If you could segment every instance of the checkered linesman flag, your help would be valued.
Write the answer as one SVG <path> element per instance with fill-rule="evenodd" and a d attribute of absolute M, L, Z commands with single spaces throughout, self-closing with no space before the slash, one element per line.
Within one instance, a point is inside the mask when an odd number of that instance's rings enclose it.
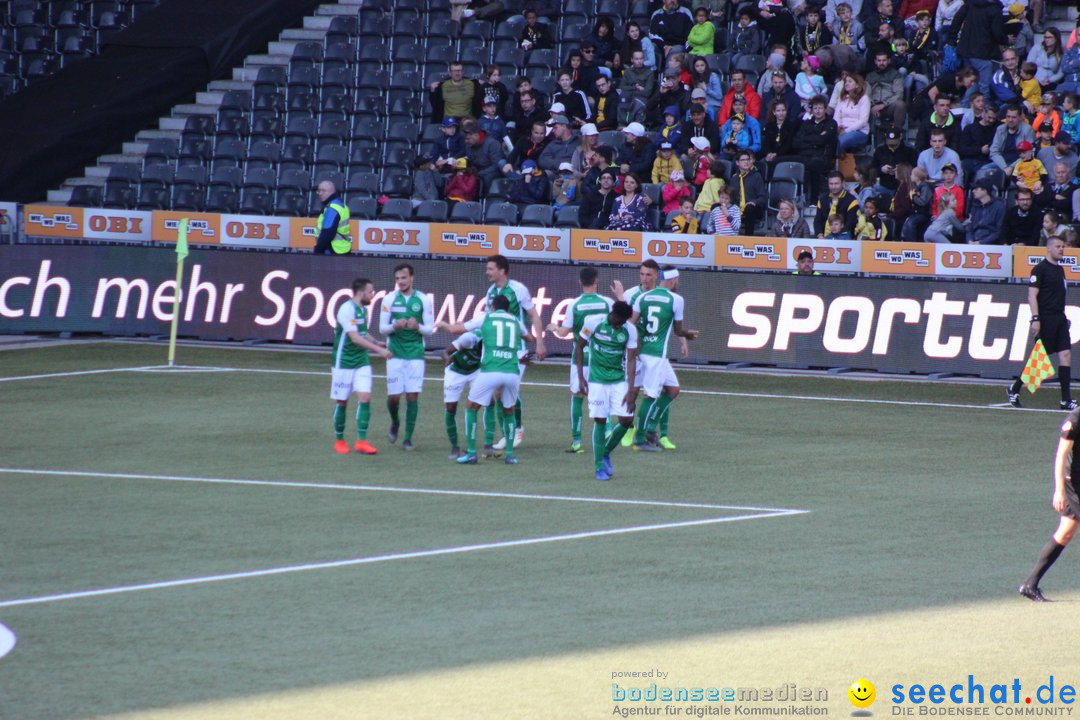
<path fill-rule="evenodd" d="M 1021 380 L 1025 385 L 1030 393 L 1035 393 L 1045 379 L 1054 374 L 1054 370 L 1041 339 L 1037 339 L 1021 375 Z"/>

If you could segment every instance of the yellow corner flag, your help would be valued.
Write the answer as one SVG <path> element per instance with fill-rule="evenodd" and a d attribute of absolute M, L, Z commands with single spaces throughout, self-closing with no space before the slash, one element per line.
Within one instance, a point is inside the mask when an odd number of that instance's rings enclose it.
<path fill-rule="evenodd" d="M 1037 339 L 1021 375 L 1021 380 L 1032 394 L 1041 386 L 1042 382 L 1054 373 L 1054 368 L 1048 357 L 1041 339 Z"/>
<path fill-rule="evenodd" d="M 189 221 L 186 217 L 179 221 L 176 248 L 177 260 L 176 285 L 174 305 L 171 324 L 168 357 L 168 363 L 170 367 L 174 366 L 176 345 L 181 299 L 181 293 L 184 259 L 189 255 L 187 237 Z"/>

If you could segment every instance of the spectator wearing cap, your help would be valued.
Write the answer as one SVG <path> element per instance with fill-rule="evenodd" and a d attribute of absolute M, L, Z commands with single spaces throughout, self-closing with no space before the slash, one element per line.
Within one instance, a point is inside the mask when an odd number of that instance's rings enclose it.
<path fill-rule="evenodd" d="M 444 190 L 446 200 L 453 202 L 468 202 L 475 201 L 479 195 L 479 180 L 466 158 L 459 158 L 453 161 L 454 174 L 446 182 Z"/>
<path fill-rule="evenodd" d="M 520 93 L 516 107 L 512 115 L 513 127 L 508 134 L 515 145 L 528 138 L 535 123 L 545 124 L 549 117 L 547 109 L 539 104 L 534 91 L 530 90 Z"/>
<path fill-rule="evenodd" d="M 435 146 L 429 156 L 438 171 L 452 172 L 451 164 L 454 159 L 465 156 L 466 152 L 464 136 L 459 132 L 459 122 L 454 118 L 444 118 L 441 123 L 441 136 L 435 141 Z"/>
<path fill-rule="evenodd" d="M 592 110 L 586 92 L 574 88 L 572 71 L 565 68 L 559 71 L 557 79 L 559 90 L 552 95 L 552 111 L 566 116 L 570 121 L 572 125 L 579 126 L 588 122 L 592 122 Z M 562 112 L 555 110 L 555 104 L 562 105 Z"/>
<path fill-rule="evenodd" d="M 540 155 L 538 162 L 541 169 L 554 174 L 562 163 L 571 161 L 577 146 L 569 120 L 563 115 L 558 115 L 553 119 L 551 127 L 551 139 Z"/>
<path fill-rule="evenodd" d="M 1053 165 L 1051 173 L 1051 180 L 1046 186 L 1043 192 L 1036 196 L 1036 201 L 1041 209 L 1057 212 L 1061 217 L 1080 220 L 1080 195 L 1077 191 L 1080 186 L 1080 178 L 1075 178 L 1065 163 L 1059 162 Z"/>
<path fill-rule="evenodd" d="M 549 204 L 551 199 L 551 184 L 543 170 L 541 170 L 536 162 L 532 159 L 523 161 L 520 174 L 508 196 L 508 201 L 522 206 L 532 204 Z"/>
<path fill-rule="evenodd" d="M 606 168 L 599 172 L 596 191 L 583 193 L 579 214 L 579 220 L 582 228 L 589 229 L 602 229 L 606 227 L 612 212 L 617 195 L 614 189 L 618 177 L 617 172 L 614 168 Z"/>
<path fill-rule="evenodd" d="M 1003 201 L 993 195 L 993 182 L 986 178 L 980 178 L 975 181 L 972 190 L 973 201 L 968 219 L 963 223 L 966 227 L 965 233 L 966 241 L 970 244 L 980 244 L 987 245 L 1000 244 L 1005 211 Z"/>
<path fill-rule="evenodd" d="M 721 147 L 724 152 L 734 155 L 740 150 L 750 150 L 756 153 L 761 150 L 761 132 L 756 120 L 740 111 L 732 114 L 727 123 L 722 126 L 720 131 Z"/>
<path fill-rule="evenodd" d="M 545 23 L 539 23 L 538 14 L 535 8 L 529 7 L 524 12 L 525 24 L 519 37 L 519 46 L 527 53 L 537 49 L 553 49 L 555 45 L 549 26 Z"/>
<path fill-rule="evenodd" d="M 618 125 L 620 97 L 612 82 L 608 77 L 602 75 L 596 79 L 595 88 L 595 93 L 590 99 L 594 101 L 595 112 L 594 117 L 594 123 L 598 131 L 616 130 Z"/>
<path fill-rule="evenodd" d="M 677 149 L 681 143 L 681 138 L 680 119 L 682 115 L 677 106 L 671 106 L 664 109 L 663 118 L 663 124 L 659 131 L 659 140 L 668 142 Z"/>
<path fill-rule="evenodd" d="M 961 158 L 961 168 L 965 177 L 974 178 L 979 169 L 991 163 L 990 151 L 998 126 L 996 108 L 987 103 L 976 121 L 970 124 L 962 130 L 957 141 L 957 151 Z"/>
<path fill-rule="evenodd" d="M 942 168 L 942 182 L 934 190 L 931 217 L 936 219 L 940 212 L 939 203 L 943 195 L 951 195 L 955 201 L 953 207 L 958 219 L 962 221 L 964 217 L 965 203 L 965 196 L 964 189 L 957 183 L 958 169 L 953 163 L 947 163 Z"/>
<path fill-rule="evenodd" d="M 1035 139 L 1034 132 L 1028 123 L 1022 121 L 1022 115 L 1019 107 L 1013 105 L 1006 108 L 1004 115 L 1004 122 L 997 127 L 990 149 L 990 159 L 999 168 L 1004 171 L 1006 175 L 1011 174 L 1013 167 L 1019 156 L 1017 145 L 1022 142 L 1033 144 Z"/>
<path fill-rule="evenodd" d="M 506 124 L 499 113 L 497 104 L 494 99 L 490 99 L 484 101 L 482 114 L 477 120 L 477 126 L 482 130 L 490 137 L 501 143 L 506 136 Z"/>
<path fill-rule="evenodd" d="M 877 146 L 872 161 L 873 167 L 877 170 L 879 186 L 894 194 L 899 189 L 899 183 L 896 176 L 896 168 L 902 164 L 913 166 L 917 164 L 918 158 L 913 148 L 906 144 L 901 131 L 894 128 L 885 132 L 885 143 Z"/>
<path fill-rule="evenodd" d="M 652 165 L 650 178 L 652 183 L 656 184 L 667 183 L 673 170 L 682 170 L 681 162 L 674 152 L 674 147 L 672 143 L 665 140 L 660 142 L 658 151 L 655 159 Z"/>
<path fill-rule="evenodd" d="M 691 101 L 690 106 L 683 116 L 683 122 L 690 120 L 696 106 L 702 109 L 706 121 L 716 127 L 715 117 L 715 113 L 710 110 L 707 103 L 707 93 L 700 88 L 695 88 L 691 93 Z"/>
<path fill-rule="evenodd" d="M 485 191 L 492 181 L 499 176 L 506 162 L 502 144 L 490 137 L 473 122 L 465 125 L 466 152 L 469 162 L 469 166 L 477 175 L 481 184 L 481 192 Z"/>
<path fill-rule="evenodd" d="M 644 52 L 639 49 L 633 51 L 629 58 L 630 65 L 624 68 L 622 76 L 619 82 L 619 89 L 625 99 L 635 98 L 645 103 L 654 92 L 657 86 L 655 72 L 646 66 L 644 60 Z"/>
<path fill-rule="evenodd" d="M 1008 175 L 1015 181 L 1018 187 L 1023 187 L 1033 191 L 1040 185 L 1044 185 L 1048 179 L 1048 173 L 1044 165 L 1034 157 L 1035 146 L 1030 142 L 1022 141 L 1015 146 L 1019 154 L 1017 162 L 1013 165 L 1012 170 Z"/>
<path fill-rule="evenodd" d="M 1017 189 L 1015 203 L 1012 207 L 1005 210 L 1001 231 L 1004 244 L 1019 244 L 1037 247 L 1042 226 L 1042 213 L 1034 205 L 1032 191 L 1024 186 Z"/>
<path fill-rule="evenodd" d="M 432 82 L 429 87 L 429 99 L 432 109 L 430 118 L 432 122 L 440 122 L 446 118 L 478 117 L 481 113 L 483 94 L 480 84 L 477 80 L 464 77 L 464 66 L 460 61 L 449 62 L 448 71 L 449 77 L 445 80 Z"/>
<path fill-rule="evenodd" d="M 556 211 L 567 205 L 580 203 L 581 199 L 580 184 L 580 175 L 575 173 L 573 166 L 569 163 L 562 163 L 559 168 L 559 172 L 551 187 L 552 204 Z"/>
<path fill-rule="evenodd" d="M 510 175 L 516 168 L 520 168 L 523 162 L 527 160 L 538 161 L 539 157 L 549 140 L 546 123 L 541 122 L 532 123 L 530 134 L 517 142 L 514 146 L 502 170 L 504 175 Z"/>
<path fill-rule="evenodd" d="M 692 104 L 689 111 L 689 119 L 682 123 L 680 130 L 680 140 L 677 148 L 681 154 L 689 154 L 692 147 L 691 140 L 698 137 L 706 138 L 710 147 L 719 147 L 719 128 L 715 123 L 709 122 L 706 108 L 698 104 Z"/>
<path fill-rule="evenodd" d="M 691 183 L 700 190 L 711 176 L 711 169 L 716 159 L 714 152 L 709 140 L 704 137 L 695 137 L 691 139 L 690 146 L 683 157 L 684 171 Z"/>
<path fill-rule="evenodd" d="M 1045 121 L 1040 124 L 1035 122 L 1034 127 L 1036 131 L 1035 151 L 1036 155 L 1040 154 L 1043 150 L 1051 150 L 1055 147 L 1054 138 L 1055 132 L 1051 121 Z"/>
<path fill-rule="evenodd" d="M 619 149 L 616 160 L 622 175 L 633 172 L 639 177 L 649 177 L 656 154 L 656 148 L 648 137 L 642 124 L 634 122 L 629 124 L 623 129 L 624 143 Z"/>
<path fill-rule="evenodd" d="M 720 125 L 725 124 L 733 111 L 734 100 L 738 97 L 745 99 L 746 105 L 745 111 L 747 115 L 757 118 L 761 116 L 761 98 L 753 87 L 746 82 L 745 72 L 740 70 L 733 70 L 730 77 L 730 86 L 728 92 L 725 94 L 717 120 Z"/>
<path fill-rule="evenodd" d="M 580 130 L 580 143 L 569 162 L 576 178 L 581 178 L 591 165 L 591 156 L 595 154 L 599 139 L 599 131 L 594 124 L 589 123 L 582 126 Z"/>
<path fill-rule="evenodd" d="M 838 132 L 836 123 L 827 113 L 827 99 L 823 96 L 817 96 L 810 101 L 811 117 L 800 124 L 795 137 L 795 146 L 801 160 L 806 167 L 806 175 L 808 187 L 811 197 L 816 196 L 820 190 L 825 173 L 834 165 Z"/>
<path fill-rule="evenodd" d="M 797 118 L 801 111 L 801 100 L 788 83 L 787 75 L 782 70 L 771 71 L 771 80 L 769 89 L 761 98 L 761 114 L 757 117 L 761 124 L 767 124 L 772 116 L 771 108 L 776 101 L 787 106 L 787 116 L 793 119 Z"/>
<path fill-rule="evenodd" d="M 681 51 L 686 45 L 689 34 L 694 24 L 694 18 L 688 9 L 680 6 L 678 0 L 663 0 L 662 7 L 651 15 L 649 24 L 650 36 L 659 52 L 665 57 L 674 50 Z"/>
<path fill-rule="evenodd" d="M 692 198 L 692 191 L 684 176 L 683 169 L 672 169 L 661 190 L 662 211 L 665 215 L 679 209 L 683 200 L 688 200 Z"/>
<path fill-rule="evenodd" d="M 943 130 L 935 128 L 930 134 L 930 146 L 919 154 L 916 166 L 924 169 L 927 173 L 929 179 L 935 183 L 942 181 L 942 168 L 950 163 L 956 170 L 960 168 L 962 163 L 958 154 L 946 145 L 946 137 Z M 963 176 L 960 175 L 958 182 L 963 183 Z"/>
<path fill-rule="evenodd" d="M 1015 48 L 1020 57 L 1024 57 L 1034 45 L 1034 33 L 1032 27 L 1027 23 L 1025 15 L 1027 3 L 1013 2 L 1007 6 L 1008 15 L 1005 19 L 1004 28 L 1008 46 Z"/>
<path fill-rule="evenodd" d="M 731 190 L 733 203 L 738 206 L 741 217 L 741 232 L 745 235 L 753 235 L 757 223 L 764 218 L 767 201 L 766 182 L 755 166 L 755 155 L 751 151 L 743 150 L 736 155 L 736 171 L 733 175 L 729 184 Z"/>

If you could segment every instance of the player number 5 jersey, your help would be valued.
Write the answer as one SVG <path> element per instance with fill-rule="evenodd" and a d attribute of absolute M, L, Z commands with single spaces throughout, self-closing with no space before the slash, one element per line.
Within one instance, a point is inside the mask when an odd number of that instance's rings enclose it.
<path fill-rule="evenodd" d="M 629 322 L 616 329 L 608 320 L 606 316 L 592 315 L 585 319 L 580 336 L 587 341 L 589 350 L 589 381 L 602 384 L 614 384 L 625 380 L 624 355 L 628 349 L 638 348 L 638 335 L 636 329 Z"/>
<path fill-rule="evenodd" d="M 639 294 L 635 299 L 633 306 L 634 311 L 639 314 L 638 327 L 640 338 L 640 354 L 658 357 L 667 357 L 668 341 L 676 321 L 682 322 L 683 317 L 684 301 L 681 296 L 663 287 L 659 287 L 650 291 Z"/>

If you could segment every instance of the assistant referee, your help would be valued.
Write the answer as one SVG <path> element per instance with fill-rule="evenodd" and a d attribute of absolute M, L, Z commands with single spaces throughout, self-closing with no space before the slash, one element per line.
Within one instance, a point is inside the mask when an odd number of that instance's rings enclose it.
<path fill-rule="evenodd" d="M 1072 400 L 1070 391 L 1071 375 L 1071 343 L 1069 325 L 1065 312 L 1066 280 L 1060 262 L 1064 254 L 1065 243 L 1061 237 L 1052 237 L 1047 240 L 1046 257 L 1033 270 L 1029 279 L 1028 302 L 1032 312 L 1031 329 L 1035 339 L 1041 339 L 1048 355 L 1055 356 L 1054 361 L 1060 382 L 1061 395 L 1060 408 L 1064 410 L 1074 410 L 1078 405 Z M 1007 391 L 1009 403 L 1015 407 L 1021 407 L 1019 394 L 1022 382 L 1018 375 Z"/>

